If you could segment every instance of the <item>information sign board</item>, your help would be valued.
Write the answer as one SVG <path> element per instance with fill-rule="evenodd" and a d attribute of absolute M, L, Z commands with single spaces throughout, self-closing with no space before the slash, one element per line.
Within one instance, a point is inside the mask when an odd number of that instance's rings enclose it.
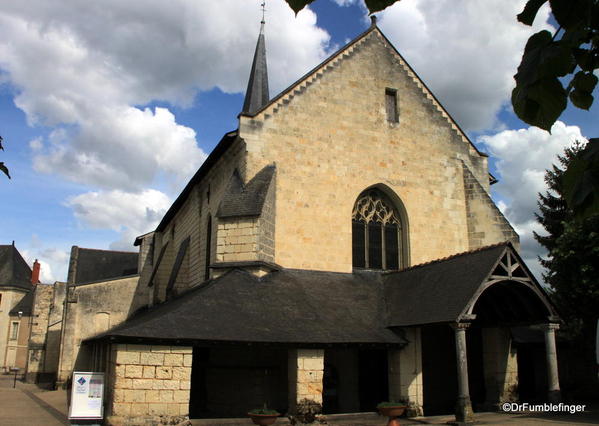
<path fill-rule="evenodd" d="M 69 419 L 103 419 L 103 413 L 104 379 L 104 373 L 92 372 L 74 372 L 73 376 L 71 392 L 71 404 L 69 412 Z"/>

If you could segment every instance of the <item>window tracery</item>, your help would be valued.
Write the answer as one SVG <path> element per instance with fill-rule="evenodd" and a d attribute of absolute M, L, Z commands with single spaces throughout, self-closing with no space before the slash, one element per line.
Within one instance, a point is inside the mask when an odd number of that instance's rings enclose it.
<path fill-rule="evenodd" d="M 402 222 L 398 211 L 384 193 L 377 189 L 371 189 L 362 193 L 354 205 L 352 213 L 352 240 L 353 264 L 354 268 L 378 269 L 399 269 L 402 265 Z"/>

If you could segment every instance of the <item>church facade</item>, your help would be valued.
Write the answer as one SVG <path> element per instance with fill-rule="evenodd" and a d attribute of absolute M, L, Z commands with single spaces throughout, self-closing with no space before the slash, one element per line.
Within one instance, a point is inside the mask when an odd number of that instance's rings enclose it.
<path fill-rule="evenodd" d="M 201 418 L 236 417 L 265 404 L 284 413 L 292 411 L 305 398 L 322 404 L 325 413 L 371 412 L 379 401 L 408 399 L 411 415 L 451 412 L 457 404 L 457 420 L 469 420 L 473 407 L 486 407 L 517 398 L 518 373 L 517 350 L 512 341 L 510 327 L 531 326 L 545 329 L 550 396 L 559 398 L 554 330 L 560 322 L 556 311 L 518 254 L 518 236 L 491 199 L 487 156 L 479 151 L 374 23 L 370 28 L 278 95 L 269 100 L 264 33 L 261 29 L 238 129 L 225 135 L 162 219 L 156 230 L 138 238 L 140 271 L 127 320 L 84 341 L 89 368 L 106 371 L 108 422 L 119 424 L 189 416 Z"/>

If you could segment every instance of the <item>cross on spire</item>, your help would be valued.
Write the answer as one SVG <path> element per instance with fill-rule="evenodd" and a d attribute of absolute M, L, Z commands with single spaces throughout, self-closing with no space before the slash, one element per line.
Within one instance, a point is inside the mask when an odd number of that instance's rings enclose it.
<path fill-rule="evenodd" d="M 261 4 L 262 14 L 262 18 L 261 23 L 264 24 L 265 22 L 265 10 L 266 12 L 265 5 L 265 1 L 263 0 Z"/>
<path fill-rule="evenodd" d="M 251 115 L 267 104 L 269 100 L 268 77 L 267 73 L 266 54 L 264 30 L 265 20 L 264 21 L 265 10 L 265 0 L 262 0 L 261 4 L 262 14 L 262 19 L 257 43 L 245 97 L 242 113 Z"/>

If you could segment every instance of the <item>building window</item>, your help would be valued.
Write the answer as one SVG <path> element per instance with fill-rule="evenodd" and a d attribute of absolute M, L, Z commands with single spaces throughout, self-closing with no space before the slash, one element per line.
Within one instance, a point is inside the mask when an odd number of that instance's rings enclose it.
<path fill-rule="evenodd" d="M 355 203 L 352 214 L 352 244 L 353 268 L 396 270 L 403 266 L 401 260 L 403 255 L 402 248 L 402 223 L 399 213 L 387 196 L 377 189 L 370 189 L 363 192 Z"/>
<path fill-rule="evenodd" d="M 17 322 L 12 322 L 11 336 L 10 339 L 12 340 L 16 340 L 18 339 L 19 323 Z"/>
<path fill-rule="evenodd" d="M 386 107 L 387 121 L 391 123 L 399 123 L 399 112 L 397 94 L 397 90 L 388 88 L 385 91 L 385 99 Z"/>

